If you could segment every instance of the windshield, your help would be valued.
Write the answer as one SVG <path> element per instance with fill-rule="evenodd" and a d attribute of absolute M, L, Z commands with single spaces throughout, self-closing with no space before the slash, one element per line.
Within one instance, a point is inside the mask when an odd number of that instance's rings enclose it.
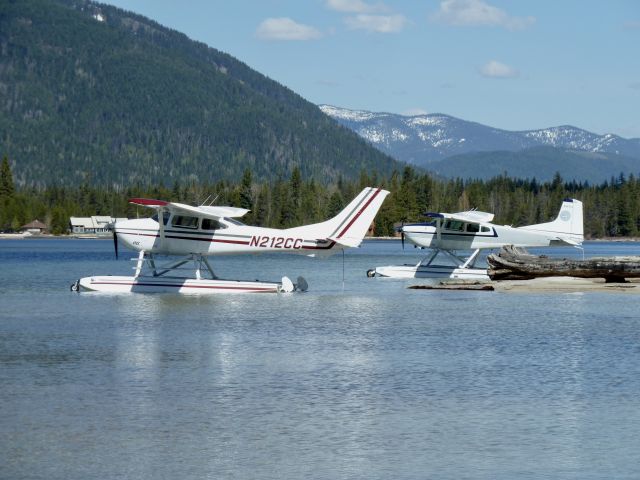
<path fill-rule="evenodd" d="M 166 225 L 167 225 L 170 215 L 171 214 L 167 211 L 163 212 L 163 224 Z M 158 214 L 156 213 L 151 217 L 154 221 L 158 222 Z"/>

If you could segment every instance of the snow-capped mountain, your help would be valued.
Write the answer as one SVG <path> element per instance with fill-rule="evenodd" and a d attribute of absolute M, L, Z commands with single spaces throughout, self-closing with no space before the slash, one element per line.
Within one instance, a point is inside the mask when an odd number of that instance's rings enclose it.
<path fill-rule="evenodd" d="M 327 105 L 319 105 L 322 111 L 343 125 L 354 131 L 384 152 L 402 161 L 428 168 L 430 164 L 451 156 L 474 152 L 497 151 L 518 151 L 535 147 L 546 146 L 597 153 L 611 154 L 640 159 L 640 139 L 625 139 L 614 134 L 599 135 L 571 126 L 561 126 L 537 130 L 519 131 L 510 131 L 494 128 L 442 114 L 431 114 L 412 116 L 345 109 Z"/>

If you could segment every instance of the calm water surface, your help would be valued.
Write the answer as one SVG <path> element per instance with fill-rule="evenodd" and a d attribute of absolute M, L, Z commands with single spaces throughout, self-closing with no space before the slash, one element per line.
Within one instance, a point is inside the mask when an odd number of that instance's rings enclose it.
<path fill-rule="evenodd" d="M 379 265 L 418 262 L 415 250 L 402 251 L 398 242 L 366 242 L 362 248 L 326 260 L 284 255 L 215 259 L 219 276 L 266 279 L 304 274 L 311 288 L 306 294 L 213 296 L 76 294 L 67 288 L 76 278 L 93 274 L 129 274 L 133 262 L 113 259 L 111 241 L 59 240 L 0 241 L 0 478 L 5 479 L 309 479 L 638 479 L 640 471 L 640 296 L 616 293 L 528 294 L 407 290 L 408 281 L 365 278 L 366 269 Z M 640 243 L 588 243 L 586 255 L 640 254 Z M 581 255 L 576 249 L 562 249 L 562 255 Z"/>

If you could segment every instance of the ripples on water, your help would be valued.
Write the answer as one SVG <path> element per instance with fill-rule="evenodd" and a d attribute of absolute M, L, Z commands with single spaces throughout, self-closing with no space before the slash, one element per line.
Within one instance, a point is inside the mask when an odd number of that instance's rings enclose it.
<path fill-rule="evenodd" d="M 72 280 L 91 274 L 128 274 L 131 262 L 113 260 L 109 241 L 28 240 L 0 242 L 0 478 L 124 478 L 389 479 L 640 478 L 640 338 L 639 297 L 613 293 L 573 294 L 513 294 L 406 290 L 407 282 L 365 278 L 366 269 L 379 265 L 418 261 L 414 251 L 401 252 L 397 243 L 368 242 L 361 250 L 346 253 L 344 287 L 341 254 L 326 260 L 283 255 L 219 259 L 215 266 L 222 276 L 269 279 L 304 274 L 311 287 L 307 294 L 214 296 L 77 294 L 67 291 Z M 588 244 L 587 253 L 639 254 L 639 244 Z"/>

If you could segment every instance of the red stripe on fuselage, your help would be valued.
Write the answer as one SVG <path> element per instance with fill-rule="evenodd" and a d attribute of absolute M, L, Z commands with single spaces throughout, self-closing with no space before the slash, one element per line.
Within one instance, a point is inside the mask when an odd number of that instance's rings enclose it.
<path fill-rule="evenodd" d="M 244 290 L 248 292 L 254 292 L 259 293 L 277 291 L 277 287 L 252 287 L 230 286 L 217 286 L 195 285 L 173 284 L 154 283 L 134 282 L 91 282 L 91 285 L 108 285 L 131 286 L 165 287 L 178 288 L 190 288 L 211 289 L 234 290 Z"/>
<path fill-rule="evenodd" d="M 378 188 L 377 190 L 365 204 L 351 220 L 347 225 L 337 237 L 337 238 L 341 238 L 353 224 L 366 209 L 371 203 L 379 193 L 381 190 L 381 188 Z"/>
<path fill-rule="evenodd" d="M 181 236 L 165 235 L 165 238 L 186 240 L 203 241 L 214 243 L 221 243 L 243 245 L 250 245 L 250 241 L 236 240 L 228 240 L 212 238 L 207 238 L 187 237 Z M 308 246 L 302 245 L 300 249 L 323 250 L 327 250 L 332 248 L 337 242 L 332 241 L 325 245 L 320 245 Z M 115 232 L 120 235 L 141 236 L 159 238 L 160 234 L 139 233 L 135 230 L 131 232 Z"/>
<path fill-rule="evenodd" d="M 190 240 L 195 241 L 202 241 L 209 242 L 224 243 L 244 245 L 249 245 L 249 241 L 233 240 L 228 240 L 213 238 L 207 238 L 189 237 L 183 236 L 165 235 L 165 238 L 170 239 Z M 161 236 L 157 234 L 139 233 L 135 231 L 131 232 L 117 232 L 116 230 L 116 234 L 124 235 L 137 236 L 142 236 L 158 238 Z"/>

